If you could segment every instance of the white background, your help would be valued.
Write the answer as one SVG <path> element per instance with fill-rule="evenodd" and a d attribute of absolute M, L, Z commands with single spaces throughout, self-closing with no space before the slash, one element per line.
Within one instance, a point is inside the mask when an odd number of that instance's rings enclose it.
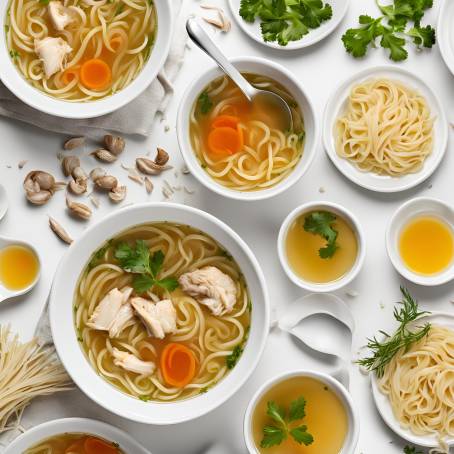
<path fill-rule="evenodd" d="M 337 294 L 353 309 L 357 327 L 353 341 L 353 357 L 357 357 L 358 348 L 379 329 L 393 330 L 394 325 L 392 313 L 393 303 L 399 299 L 399 285 L 405 283 L 427 309 L 452 310 L 453 283 L 434 289 L 419 287 L 403 282 L 392 267 L 386 255 L 384 237 L 386 227 L 391 215 L 400 204 L 414 196 L 434 196 L 453 204 L 453 188 L 454 162 L 450 147 L 439 169 L 432 178 L 415 189 L 397 195 L 378 195 L 350 184 L 333 168 L 320 143 L 313 165 L 297 185 L 271 201 L 248 203 L 223 199 L 200 186 L 191 176 L 175 176 L 172 170 L 162 177 L 154 178 L 155 188 L 153 196 L 147 196 L 144 188 L 129 180 L 118 163 L 108 166 L 129 187 L 127 202 L 162 201 L 161 186 L 163 179 L 195 189 L 195 195 L 177 193 L 171 200 L 186 203 L 210 212 L 224 221 L 240 234 L 256 254 L 266 276 L 273 306 L 280 313 L 303 292 L 289 281 L 281 269 L 276 252 L 276 241 L 279 228 L 286 215 L 299 204 L 314 200 L 325 200 L 340 203 L 355 213 L 364 227 L 367 244 L 367 256 L 363 270 L 355 282 Z M 56 154 L 61 148 L 63 138 L 13 121 L 0 119 L 0 181 L 7 189 L 10 206 L 7 215 L 0 224 L 0 234 L 31 241 L 41 254 L 43 265 L 41 282 L 31 294 L 0 307 L 0 323 L 10 323 L 23 339 L 30 338 L 45 302 L 56 266 L 66 247 L 53 235 L 47 224 L 47 215 L 53 215 L 76 239 L 88 223 L 72 220 L 65 211 L 63 192 L 57 193 L 47 205 L 37 208 L 26 203 L 22 188 L 22 181 L 26 173 L 33 169 L 42 169 L 62 178 Z M 284 333 L 272 330 L 264 355 L 251 379 L 231 400 L 212 413 L 192 422 L 171 427 L 152 427 L 129 422 L 103 410 L 77 391 L 35 402 L 26 412 L 37 421 L 44 421 L 63 416 L 86 416 L 101 419 L 125 429 L 156 454 L 190 454 L 200 452 L 213 441 L 221 440 L 232 454 L 245 452 L 242 435 L 242 419 L 248 400 L 260 384 L 277 373 L 296 368 L 314 368 L 330 371 L 329 364 L 305 351 Z M 345 29 L 356 24 L 358 15 L 367 12 L 378 16 L 373 0 L 353 0 L 347 18 L 332 35 L 317 45 L 303 51 L 287 52 L 270 50 L 248 39 L 234 23 L 230 34 L 213 34 L 217 42 L 228 56 L 251 55 L 264 56 L 282 64 L 294 72 L 314 101 L 319 122 L 330 93 L 344 78 L 370 66 L 390 62 L 382 50 L 371 50 L 366 59 L 354 60 L 345 52 L 340 39 Z M 165 121 L 156 123 L 152 136 L 146 141 L 128 138 L 127 149 L 119 160 L 130 165 L 135 158 L 159 146 L 169 151 L 175 169 L 181 169 L 182 163 L 175 136 L 175 120 L 178 101 L 188 82 L 197 75 L 198 69 L 211 64 L 206 56 L 193 47 L 188 51 L 186 60 L 176 85 L 176 92 Z M 360 415 L 361 431 L 357 454 L 400 454 L 405 444 L 386 428 L 375 409 L 370 392 L 369 379 L 351 365 L 351 392 Z M 440 97 L 449 119 L 454 119 L 453 80 L 436 48 L 419 54 L 410 49 L 409 59 L 400 66 L 415 72 L 429 83 Z M 110 205 L 106 197 L 88 224 L 93 223 L 107 213 L 122 207 Z M 187 15 L 192 11 L 200 15 L 199 2 L 186 0 L 184 10 Z M 425 20 L 435 26 L 440 0 L 435 0 L 435 7 Z M 88 171 L 96 165 L 92 157 L 86 156 L 82 161 Z M 17 164 L 24 159 L 29 160 L 24 169 L 19 170 Z M 230 14 L 224 0 L 218 0 L 218 4 Z M 345 292 L 350 289 L 359 294 L 350 298 Z M 86 154 L 92 149 L 90 145 L 85 148 Z"/>

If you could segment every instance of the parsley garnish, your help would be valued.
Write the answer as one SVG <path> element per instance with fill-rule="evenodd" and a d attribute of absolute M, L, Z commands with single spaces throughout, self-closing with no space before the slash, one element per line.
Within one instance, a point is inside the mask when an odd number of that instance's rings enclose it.
<path fill-rule="evenodd" d="M 304 230 L 308 232 L 322 236 L 327 242 L 326 246 L 319 249 L 319 256 L 323 259 L 332 258 L 334 254 L 339 247 L 336 243 L 338 233 L 332 226 L 336 219 L 336 217 L 333 213 L 325 211 L 315 211 L 306 216 L 304 222 Z"/>
<path fill-rule="evenodd" d="M 160 287 L 169 291 L 175 290 L 178 286 L 178 282 L 174 277 L 169 277 L 162 279 L 158 279 L 158 275 L 164 263 L 164 253 L 160 250 L 151 255 L 147 244 L 142 240 L 137 240 L 134 248 L 127 243 L 120 243 L 115 250 L 115 258 L 119 260 L 120 266 L 126 271 L 135 274 L 133 281 L 133 288 L 138 293 L 143 293 L 154 286 Z"/>
<path fill-rule="evenodd" d="M 240 357 L 243 352 L 243 347 L 240 345 L 236 345 L 233 350 L 231 354 L 226 357 L 226 364 L 228 369 L 233 369 L 237 363 Z"/>
<path fill-rule="evenodd" d="M 42 5 L 48 5 L 50 1 L 51 0 L 39 0 L 39 3 Z"/>
<path fill-rule="evenodd" d="M 380 45 L 384 48 L 389 50 L 389 58 L 394 61 L 403 61 L 409 56 L 405 46 L 409 38 L 418 48 L 423 47 L 430 48 L 436 43 L 436 36 L 435 29 L 431 26 L 422 26 L 421 21 L 426 10 L 433 6 L 433 0 L 394 0 L 393 4 L 385 6 L 376 3 L 383 16 L 375 18 L 365 15 L 359 16 L 359 27 L 348 29 L 342 38 L 346 50 L 355 57 L 361 57 L 367 54 L 369 46 L 376 47 L 376 40 L 380 37 Z M 413 22 L 413 26 L 407 30 L 407 22 Z"/>
<path fill-rule="evenodd" d="M 20 56 L 19 52 L 15 50 L 10 50 L 9 55 L 10 53 L 10 57 L 14 60 L 18 59 Z"/>
<path fill-rule="evenodd" d="M 408 445 L 407 444 L 404 448 L 404 454 L 423 454 L 423 452 L 421 451 L 416 451 L 416 449 L 415 447 L 411 447 Z"/>
<path fill-rule="evenodd" d="M 206 91 L 205 91 L 200 94 L 200 95 L 198 99 L 198 105 L 201 113 L 205 115 L 206 114 L 212 109 L 213 105 L 213 103 L 210 97 Z"/>
<path fill-rule="evenodd" d="M 406 352 L 414 342 L 417 342 L 427 335 L 431 327 L 429 323 L 424 324 L 423 326 L 413 327 L 414 331 L 409 329 L 409 325 L 419 318 L 430 313 L 425 311 L 419 311 L 418 304 L 412 297 L 406 288 L 401 287 L 403 298 L 402 302 L 403 308 L 394 307 L 394 318 L 401 324 L 392 336 L 383 331 L 379 331 L 386 338 L 381 342 L 375 338 L 368 339 L 367 347 L 373 351 L 372 356 L 359 360 L 358 363 L 370 371 L 375 371 L 378 377 L 382 377 L 384 373 L 385 367 L 392 359 L 399 350 L 403 348 Z"/>
<path fill-rule="evenodd" d="M 142 401 L 147 402 L 151 400 L 151 396 L 147 395 L 140 395 L 138 398 Z"/>
<path fill-rule="evenodd" d="M 306 415 L 305 409 L 306 403 L 305 398 L 301 396 L 290 404 L 288 414 L 283 407 L 279 407 L 274 401 L 268 401 L 267 406 L 267 414 L 274 423 L 264 426 L 263 431 L 263 438 L 260 445 L 262 448 L 266 448 L 279 445 L 290 436 L 299 444 L 303 444 L 307 446 L 313 443 L 314 439 L 312 435 L 307 430 L 307 426 L 303 424 L 292 428 L 292 423 L 302 420 Z"/>
<path fill-rule="evenodd" d="M 97 250 L 92 256 L 88 265 L 88 267 L 90 270 L 99 264 L 103 259 L 106 253 L 110 248 L 112 244 L 112 240 L 109 240 L 106 244 Z"/>
<path fill-rule="evenodd" d="M 305 35 L 309 33 L 310 29 L 316 29 L 325 21 L 331 19 L 332 15 L 332 9 L 330 5 L 320 0 L 241 0 L 239 14 L 247 22 L 254 22 L 257 17 L 262 21 L 260 25 L 263 38 L 265 42 L 272 41 L 277 41 L 280 45 L 285 46 L 291 41 L 296 41 L 301 39 Z"/>

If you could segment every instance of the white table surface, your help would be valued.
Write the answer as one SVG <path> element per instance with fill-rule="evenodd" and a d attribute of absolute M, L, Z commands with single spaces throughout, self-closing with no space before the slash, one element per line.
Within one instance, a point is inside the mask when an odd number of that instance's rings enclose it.
<path fill-rule="evenodd" d="M 353 311 L 357 327 L 353 341 L 354 356 L 367 338 L 380 329 L 392 330 L 394 325 L 392 313 L 393 303 L 400 298 L 399 285 L 404 283 L 427 309 L 453 310 L 454 283 L 434 289 L 426 289 L 403 282 L 394 270 L 386 255 L 384 237 L 387 222 L 394 211 L 401 203 L 415 196 L 432 196 L 454 203 L 453 182 L 454 162 L 450 147 L 439 169 L 429 180 L 413 190 L 394 195 L 379 195 L 356 187 L 341 176 L 332 165 L 319 143 L 316 158 L 307 174 L 290 190 L 270 201 L 247 203 L 223 199 L 200 186 L 191 176 L 179 176 L 176 181 L 172 170 L 162 177 L 154 178 L 155 192 L 148 197 L 144 188 L 127 179 L 119 163 L 110 166 L 111 171 L 129 186 L 127 202 L 162 201 L 161 185 L 164 178 L 195 189 L 195 195 L 177 193 L 171 200 L 189 204 L 207 211 L 222 219 L 241 235 L 256 254 L 269 284 L 271 302 L 279 315 L 291 301 L 305 294 L 287 279 L 279 264 L 276 247 L 278 229 L 285 216 L 299 204 L 314 200 L 327 200 L 342 204 L 354 212 L 364 226 L 367 244 L 367 256 L 363 270 L 349 288 L 338 292 Z M 47 215 L 53 215 L 76 238 L 88 224 L 71 219 L 64 210 L 64 192 L 57 193 L 49 203 L 41 208 L 27 205 L 22 188 L 22 179 L 30 169 L 43 169 L 61 177 L 56 154 L 61 148 L 63 138 L 13 121 L 0 119 L 0 181 L 7 189 L 10 207 L 6 216 L 0 223 L 0 234 L 31 241 L 40 252 L 43 260 L 42 278 L 36 289 L 25 297 L 0 307 L 0 324 L 9 323 L 25 339 L 30 338 L 45 302 L 56 266 L 66 247 L 51 232 L 47 223 Z M 232 454 L 245 452 L 242 434 L 242 419 L 248 400 L 260 384 L 277 373 L 295 368 L 313 368 L 330 371 L 331 365 L 301 349 L 287 334 L 273 330 L 270 334 L 266 349 L 257 369 L 243 388 L 228 402 L 213 412 L 192 422 L 170 427 L 154 427 L 129 422 L 106 411 L 93 403 L 78 390 L 34 402 L 26 412 L 36 421 L 45 421 L 64 416 L 83 416 L 101 419 L 125 429 L 155 454 L 186 454 L 199 453 L 212 442 L 222 441 Z M 366 59 L 356 61 L 345 52 L 340 39 L 345 29 L 356 24 L 358 15 L 367 12 L 377 15 L 373 0 L 352 0 L 349 14 L 335 33 L 317 45 L 302 51 L 289 53 L 270 50 L 248 39 L 233 22 L 231 33 L 214 35 L 217 42 L 228 56 L 257 55 L 273 59 L 293 71 L 311 95 L 320 122 L 324 106 L 332 89 L 345 78 L 369 66 L 390 62 L 382 50 L 371 50 Z M 211 63 L 199 50 L 192 48 L 187 52 L 187 58 L 176 84 L 176 91 L 165 121 L 156 123 L 152 136 L 146 141 L 128 138 L 127 149 L 119 161 L 129 163 L 159 145 L 169 151 L 173 165 L 179 170 L 182 165 L 175 134 L 176 110 L 181 93 L 200 68 Z M 397 438 L 382 422 L 372 401 L 369 380 L 352 364 L 351 369 L 351 392 L 360 415 L 361 433 L 356 454 L 401 454 L 405 442 Z M 449 119 L 454 119 L 453 78 L 443 63 L 438 48 L 417 54 L 410 45 L 410 56 L 401 66 L 415 72 L 428 81 L 440 97 Z M 89 223 L 94 223 L 109 211 L 121 209 L 104 200 Z M 201 11 L 196 1 L 186 0 L 184 7 L 186 13 Z M 440 0 L 436 0 L 434 9 L 427 17 L 427 23 L 435 24 Z M 83 157 L 84 168 L 89 169 L 97 165 L 91 156 Z M 21 171 L 16 164 L 23 159 L 29 160 Z M 350 289 L 359 294 L 351 298 L 345 292 Z M 218 4 L 228 11 L 225 0 L 217 0 Z"/>

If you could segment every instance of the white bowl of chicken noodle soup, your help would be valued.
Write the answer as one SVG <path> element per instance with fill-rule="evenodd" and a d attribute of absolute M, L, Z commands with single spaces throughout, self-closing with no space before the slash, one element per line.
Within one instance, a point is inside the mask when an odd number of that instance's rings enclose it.
<path fill-rule="evenodd" d="M 267 335 L 269 323 L 268 298 L 263 276 L 255 257 L 244 242 L 227 226 L 209 214 L 186 206 L 158 203 L 134 206 L 113 214 L 88 230 L 68 251 L 58 269 L 51 294 L 50 313 L 52 331 L 58 354 L 75 383 L 92 399 L 109 410 L 129 419 L 156 424 L 171 424 L 195 418 L 215 408 L 232 395 L 246 380 L 259 360 Z"/>
<path fill-rule="evenodd" d="M 115 427 L 99 421 L 83 418 L 65 418 L 51 421 L 33 427 L 25 432 L 8 445 L 4 454 L 57 454 L 66 453 L 89 454 L 151 454 L 126 433 Z"/>
<path fill-rule="evenodd" d="M 141 93 L 153 80 L 162 66 L 168 53 L 171 39 L 171 8 L 169 0 L 5 0 L 0 7 L 0 12 L 5 28 L 5 38 L 0 43 L 0 79 L 15 95 L 34 108 L 54 115 L 71 118 L 86 118 L 98 116 L 115 110 L 129 102 Z"/>
<path fill-rule="evenodd" d="M 261 58 L 244 57 L 231 60 L 247 80 L 257 88 L 273 91 L 286 100 L 292 112 L 293 125 L 290 131 L 281 111 L 273 111 L 262 103 L 250 103 L 236 85 L 217 68 L 211 68 L 199 76 L 187 89 L 180 106 L 177 119 L 177 131 L 179 143 L 185 162 L 193 175 L 208 188 L 224 196 L 242 200 L 255 200 L 268 198 L 280 193 L 297 182 L 309 167 L 314 155 L 318 131 L 313 108 L 309 98 L 292 74 L 282 66 Z"/>

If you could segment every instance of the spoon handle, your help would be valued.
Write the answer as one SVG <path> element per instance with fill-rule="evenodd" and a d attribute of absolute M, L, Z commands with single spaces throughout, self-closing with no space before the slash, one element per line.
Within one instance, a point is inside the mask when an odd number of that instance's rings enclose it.
<path fill-rule="evenodd" d="M 215 61 L 225 74 L 230 77 L 248 99 L 251 102 L 256 90 L 229 61 L 194 18 L 187 19 L 186 28 L 187 32 L 192 41 L 202 50 Z"/>

